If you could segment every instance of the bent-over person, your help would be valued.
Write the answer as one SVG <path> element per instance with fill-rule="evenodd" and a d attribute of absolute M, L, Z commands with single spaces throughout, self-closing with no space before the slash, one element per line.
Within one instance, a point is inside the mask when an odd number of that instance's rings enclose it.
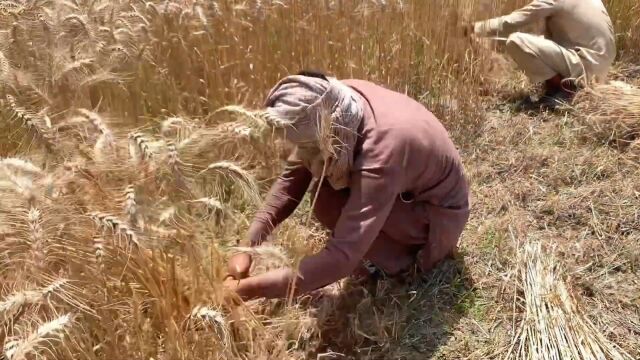
<path fill-rule="evenodd" d="M 269 94 L 266 103 L 266 116 L 274 127 L 284 129 L 284 137 L 295 147 L 284 172 L 274 183 L 262 209 L 257 212 L 248 233 L 251 246 L 261 246 L 277 226 L 293 213 L 307 191 L 319 191 L 313 211 L 319 222 L 331 230 L 331 237 L 320 252 L 302 259 L 297 272 L 289 268 L 278 269 L 252 277 L 247 277 L 251 261 L 248 254 L 237 254 L 229 262 L 229 278 L 224 285 L 234 290 L 244 299 L 287 297 L 292 284 L 296 295 L 307 293 L 354 274 L 384 274 L 388 276 L 400 276 L 414 265 L 426 272 L 454 252 L 469 215 L 469 189 L 459 154 L 442 124 L 423 106 L 409 97 L 363 80 L 339 80 L 312 73 L 284 77 Z M 311 185 L 314 178 L 318 180 L 319 190 Z"/>
<path fill-rule="evenodd" d="M 535 103 L 528 97 L 521 102 L 519 106 L 525 108 L 540 107 L 554 110 L 558 105 L 569 103 L 581 84 L 592 82 L 600 82 L 605 79 L 616 55 L 615 35 L 612 22 L 604 5 L 601 0 L 535 0 L 528 5 L 508 15 L 473 24 L 473 32 L 480 36 L 507 37 L 506 51 L 533 83 L 545 82 L 545 91 L 539 102 Z M 519 32 L 518 30 L 537 21 L 545 21 L 545 37 Z"/>

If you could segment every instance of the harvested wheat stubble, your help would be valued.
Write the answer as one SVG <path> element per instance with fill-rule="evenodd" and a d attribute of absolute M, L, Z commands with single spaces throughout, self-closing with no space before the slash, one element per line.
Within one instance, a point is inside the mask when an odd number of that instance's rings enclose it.
<path fill-rule="evenodd" d="M 554 255 L 545 254 L 539 241 L 525 245 L 519 254 L 521 285 L 524 296 L 524 305 L 525 313 L 513 343 L 506 358 L 523 359 L 561 360 L 566 359 L 603 360 L 629 360 L 633 358 L 618 346 L 607 339 L 581 311 L 578 303 L 562 279 L 560 265 Z"/>

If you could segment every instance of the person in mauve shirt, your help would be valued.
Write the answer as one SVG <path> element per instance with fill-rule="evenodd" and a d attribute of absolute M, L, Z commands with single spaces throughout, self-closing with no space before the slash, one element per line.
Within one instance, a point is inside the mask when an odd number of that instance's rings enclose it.
<path fill-rule="evenodd" d="M 507 15 L 469 25 L 467 33 L 482 36 L 496 36 L 500 38 L 507 37 L 506 50 L 509 55 L 533 82 L 545 82 L 545 93 L 537 103 L 527 97 L 518 105 L 524 109 L 538 107 L 554 110 L 558 105 L 570 102 L 579 88 L 580 83 L 595 81 L 600 82 L 604 81 L 616 55 L 615 32 L 607 10 L 601 0 L 534 0 L 526 6 Z M 545 21 L 545 37 L 516 31 L 536 21 Z"/>
<path fill-rule="evenodd" d="M 459 153 L 442 124 L 424 106 L 407 96 L 363 80 L 340 80 L 317 73 L 305 72 L 283 78 L 268 95 L 264 116 L 272 126 L 283 130 L 284 138 L 295 147 L 284 172 L 274 183 L 262 209 L 258 211 L 250 227 L 248 237 L 252 246 L 261 246 L 277 226 L 292 214 L 307 192 L 319 192 L 313 210 L 318 221 L 332 231 L 324 249 L 302 260 L 298 269 L 283 268 L 248 278 L 251 257 L 247 254 L 234 255 L 229 261 L 226 287 L 237 292 L 245 300 L 257 298 L 280 298 L 307 293 L 333 283 L 350 275 L 401 276 L 417 266 L 421 271 L 428 271 L 453 252 L 469 216 L 469 188 Z M 317 186 L 310 186 L 315 178 Z"/>

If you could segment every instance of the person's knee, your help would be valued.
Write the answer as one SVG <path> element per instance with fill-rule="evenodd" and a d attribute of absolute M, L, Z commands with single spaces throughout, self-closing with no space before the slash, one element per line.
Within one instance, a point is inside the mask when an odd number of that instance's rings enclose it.
<path fill-rule="evenodd" d="M 527 36 L 529 36 L 528 34 L 517 32 L 516 32 L 509 35 L 506 42 L 506 46 L 507 50 L 511 53 L 516 52 L 522 52 L 522 46 L 526 40 Z"/>

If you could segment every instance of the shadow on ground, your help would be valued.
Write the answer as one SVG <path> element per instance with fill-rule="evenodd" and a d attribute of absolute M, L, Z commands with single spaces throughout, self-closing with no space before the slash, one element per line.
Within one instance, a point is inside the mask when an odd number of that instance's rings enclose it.
<path fill-rule="evenodd" d="M 365 287 L 349 284 L 338 293 L 325 295 L 317 309 L 321 332 L 321 344 L 308 358 L 327 359 L 430 359 L 451 338 L 453 329 L 474 305 L 475 295 L 471 278 L 466 269 L 463 255 L 459 255 L 455 259 L 447 260 L 431 272 L 404 284 L 393 281 L 381 281 L 375 286 Z"/>

